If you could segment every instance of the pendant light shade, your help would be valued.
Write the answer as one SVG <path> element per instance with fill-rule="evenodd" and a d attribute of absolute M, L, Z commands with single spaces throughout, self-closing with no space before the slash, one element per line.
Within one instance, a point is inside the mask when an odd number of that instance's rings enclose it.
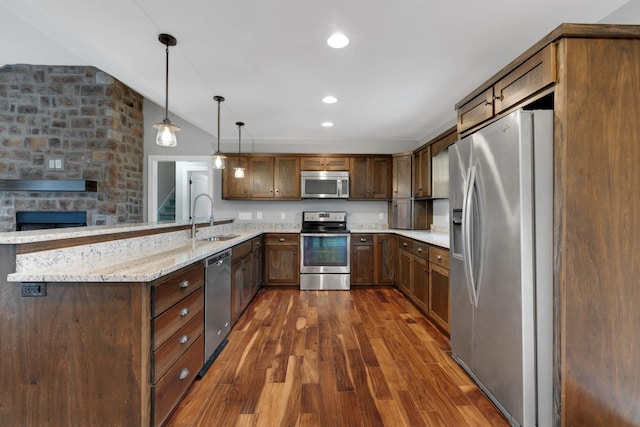
<path fill-rule="evenodd" d="M 239 136 L 238 139 L 238 163 L 236 167 L 234 169 L 234 177 L 240 179 L 245 178 L 245 168 L 241 167 L 240 161 L 241 149 L 241 129 L 244 124 L 243 122 L 237 122 L 235 123 L 238 127 Z"/>
<path fill-rule="evenodd" d="M 212 98 L 218 103 L 217 126 L 217 149 L 214 155 L 213 154 L 213 159 L 212 164 L 214 169 L 224 169 L 226 165 L 226 156 L 220 153 L 220 103 L 226 101 L 224 97 L 216 95 Z"/>
<path fill-rule="evenodd" d="M 177 45 L 177 39 L 169 34 L 160 34 L 157 39 L 166 46 L 165 90 L 165 116 L 162 122 L 155 124 L 153 127 L 157 129 L 156 142 L 157 145 L 165 147 L 174 147 L 177 145 L 176 132 L 180 130 L 180 128 L 172 123 L 168 117 L 168 91 L 169 69 L 169 46 L 173 46 Z"/>

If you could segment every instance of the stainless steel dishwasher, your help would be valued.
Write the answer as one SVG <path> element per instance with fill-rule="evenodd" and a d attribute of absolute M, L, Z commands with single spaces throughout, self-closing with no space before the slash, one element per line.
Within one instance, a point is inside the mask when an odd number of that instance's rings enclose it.
<path fill-rule="evenodd" d="M 226 337 L 230 329 L 231 319 L 231 248 L 205 259 L 205 279 L 204 326 L 204 357 L 205 363 L 198 375 L 202 377 L 227 343 Z"/>

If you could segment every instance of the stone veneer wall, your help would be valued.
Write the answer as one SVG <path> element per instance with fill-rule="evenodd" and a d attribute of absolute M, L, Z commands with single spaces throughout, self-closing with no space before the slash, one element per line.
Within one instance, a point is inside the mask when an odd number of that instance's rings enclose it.
<path fill-rule="evenodd" d="M 87 210 L 88 225 L 95 225 L 143 221 L 143 97 L 111 76 L 93 67 L 82 66 L 6 65 L 0 69 L 0 179 L 73 179 L 94 180 L 98 182 L 98 192 L 0 192 L 0 231 L 15 230 L 15 212 L 26 210 L 53 211 Z M 45 166 L 51 158 L 64 159 L 64 170 L 48 170 Z"/>

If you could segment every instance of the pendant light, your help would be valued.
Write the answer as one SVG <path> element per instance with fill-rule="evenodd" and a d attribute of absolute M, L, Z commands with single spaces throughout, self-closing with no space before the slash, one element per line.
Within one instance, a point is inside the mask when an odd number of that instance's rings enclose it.
<path fill-rule="evenodd" d="M 165 147 L 175 147 L 177 144 L 176 136 L 175 132 L 181 130 L 177 125 L 172 124 L 168 117 L 168 102 L 169 58 L 169 46 L 173 46 L 177 45 L 177 39 L 169 34 L 159 34 L 158 39 L 160 42 L 166 46 L 165 92 L 165 116 L 162 122 L 155 124 L 153 127 L 157 129 L 156 142 L 157 145 Z"/>
<path fill-rule="evenodd" d="M 220 153 L 220 104 L 225 101 L 225 97 L 216 95 L 212 98 L 218 103 L 217 126 L 217 149 L 213 157 L 213 169 L 224 169 L 226 165 L 226 156 Z"/>
<path fill-rule="evenodd" d="M 238 141 L 239 141 L 238 146 L 238 163 L 237 167 L 234 168 L 234 177 L 237 178 L 242 179 L 240 178 L 245 178 L 245 168 L 241 167 L 240 159 L 241 147 L 241 129 L 244 124 L 243 122 L 237 122 L 235 123 L 238 127 L 239 134 Z"/>

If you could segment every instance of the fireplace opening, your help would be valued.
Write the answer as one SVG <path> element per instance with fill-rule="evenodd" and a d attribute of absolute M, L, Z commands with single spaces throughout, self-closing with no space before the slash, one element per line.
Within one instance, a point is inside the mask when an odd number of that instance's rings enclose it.
<path fill-rule="evenodd" d="M 72 227 L 79 227 L 87 225 L 87 215 L 86 211 L 21 211 L 16 213 L 16 231 L 59 228 Z"/>

